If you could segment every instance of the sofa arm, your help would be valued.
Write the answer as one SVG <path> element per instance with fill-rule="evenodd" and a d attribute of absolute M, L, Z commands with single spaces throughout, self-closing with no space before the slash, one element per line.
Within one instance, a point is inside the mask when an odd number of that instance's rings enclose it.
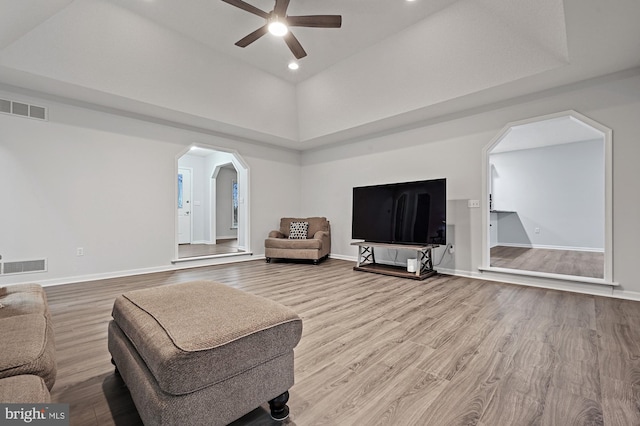
<path fill-rule="evenodd" d="M 318 231 L 314 234 L 313 239 L 318 239 L 323 240 L 321 239 L 329 238 L 329 233 L 326 231 Z"/>
<path fill-rule="evenodd" d="M 330 252 L 331 244 L 331 242 L 330 233 L 326 231 L 318 231 L 314 234 L 313 239 L 318 239 L 322 241 L 323 247 L 323 251 Z"/>
<path fill-rule="evenodd" d="M 278 231 L 274 230 L 270 232 L 268 236 L 270 238 L 285 238 L 285 235 Z"/>

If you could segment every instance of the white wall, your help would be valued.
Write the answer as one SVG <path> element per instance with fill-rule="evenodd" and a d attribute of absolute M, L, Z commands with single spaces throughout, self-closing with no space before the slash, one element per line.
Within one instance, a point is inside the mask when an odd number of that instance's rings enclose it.
<path fill-rule="evenodd" d="M 3 261 L 24 260 L 44 257 L 48 259 L 48 271 L 44 273 L 0 276 L 0 284 L 34 281 L 46 284 L 173 268 L 171 261 L 175 258 L 175 207 L 177 158 L 192 144 L 237 150 L 246 162 L 250 171 L 247 187 L 253 194 L 250 198 L 251 230 L 251 249 L 258 255 L 264 253 L 263 240 L 282 213 L 299 214 L 300 199 L 290 195 L 300 193 L 300 155 L 293 151 L 266 147 L 158 125 L 17 94 L 2 92 L 3 97 L 49 107 L 50 121 L 44 122 L 0 114 L 0 179 L 5 189 L 0 216 L 0 251 Z M 76 256 L 77 247 L 84 247 L 84 256 Z"/>
<path fill-rule="evenodd" d="M 523 100 L 500 104 L 501 108 L 486 107 L 474 114 L 364 141 L 305 152 L 303 156 L 302 203 L 304 215 L 319 214 L 329 217 L 332 224 L 332 255 L 354 258 L 357 250 L 349 245 L 351 238 L 351 192 L 353 186 L 443 177 L 447 178 L 448 190 L 448 225 L 454 229 L 448 232 L 449 241 L 457 245 L 453 261 L 446 254 L 443 266 L 463 274 L 482 276 L 478 269 L 481 264 L 483 226 L 480 209 L 466 208 L 466 199 L 482 199 L 482 149 L 510 122 L 572 109 L 613 129 L 614 217 L 613 279 L 622 285 L 616 291 L 640 298 L 640 283 L 637 279 L 637 243 L 640 239 L 640 228 L 636 225 L 640 212 L 640 192 L 635 189 L 635 182 L 640 181 L 640 169 L 636 166 L 640 153 L 640 146 L 637 142 L 640 129 L 640 74 L 636 73 L 610 77 L 578 84 L 555 91 L 529 96 Z"/>
<path fill-rule="evenodd" d="M 498 243 L 502 244 L 575 250 L 604 251 L 605 206 L 604 140 L 588 141 L 501 153 L 491 154 L 493 209 L 516 212 L 509 214 L 498 214 Z"/>

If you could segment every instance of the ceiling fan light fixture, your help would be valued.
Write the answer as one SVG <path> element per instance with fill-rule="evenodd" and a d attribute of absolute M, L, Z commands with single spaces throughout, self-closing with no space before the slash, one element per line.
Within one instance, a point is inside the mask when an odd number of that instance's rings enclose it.
<path fill-rule="evenodd" d="M 270 33 L 276 36 L 282 37 L 288 33 L 288 27 L 280 18 L 276 17 L 271 19 L 268 25 L 268 29 Z"/>
<path fill-rule="evenodd" d="M 263 18 L 267 23 L 236 42 L 235 45 L 242 48 L 246 47 L 260 38 L 269 33 L 282 37 L 284 41 L 297 60 L 307 56 L 306 52 L 298 40 L 291 31 L 289 31 L 288 26 L 297 27 L 326 28 L 341 28 L 342 24 L 342 15 L 316 15 L 294 16 L 287 15 L 287 9 L 291 0 L 275 0 L 275 4 L 272 12 L 266 12 L 242 0 L 222 0 L 222 1 L 245 11 Z"/>

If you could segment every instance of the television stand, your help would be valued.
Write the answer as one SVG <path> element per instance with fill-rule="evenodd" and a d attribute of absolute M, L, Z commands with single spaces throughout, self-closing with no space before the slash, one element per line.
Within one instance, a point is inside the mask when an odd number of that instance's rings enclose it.
<path fill-rule="evenodd" d="M 423 280 L 437 273 L 433 268 L 432 253 L 432 249 L 438 245 L 412 245 L 365 242 L 352 242 L 351 245 L 358 246 L 358 254 L 357 263 L 353 270 L 375 273 L 419 280 Z M 415 252 L 417 261 L 417 267 L 415 272 L 408 272 L 406 267 L 376 263 L 375 256 L 375 247 L 399 250 L 411 250 Z"/>

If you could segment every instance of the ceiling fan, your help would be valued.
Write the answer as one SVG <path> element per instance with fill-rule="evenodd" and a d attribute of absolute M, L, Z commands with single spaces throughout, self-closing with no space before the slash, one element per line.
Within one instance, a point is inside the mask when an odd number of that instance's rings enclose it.
<path fill-rule="evenodd" d="M 266 19 L 266 24 L 234 44 L 244 48 L 269 32 L 283 37 L 286 44 L 297 59 L 307 56 L 307 54 L 298 40 L 288 29 L 289 27 L 341 28 L 342 18 L 340 15 L 287 16 L 286 13 L 290 0 L 275 0 L 275 5 L 272 11 L 266 12 L 242 0 L 221 0 L 227 3 L 246 11 Z"/>

